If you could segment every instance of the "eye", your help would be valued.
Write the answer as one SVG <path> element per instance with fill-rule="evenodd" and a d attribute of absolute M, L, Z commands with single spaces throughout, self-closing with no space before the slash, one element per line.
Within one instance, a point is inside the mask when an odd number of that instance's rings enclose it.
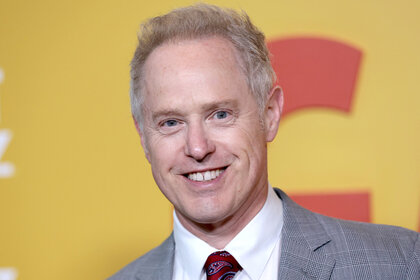
<path fill-rule="evenodd" d="M 218 111 L 214 114 L 214 118 L 219 119 L 224 119 L 228 117 L 229 115 L 229 113 L 225 111 Z"/>
<path fill-rule="evenodd" d="M 165 127 L 173 127 L 179 124 L 180 123 L 176 120 L 171 119 L 169 120 L 164 121 L 161 125 Z"/>

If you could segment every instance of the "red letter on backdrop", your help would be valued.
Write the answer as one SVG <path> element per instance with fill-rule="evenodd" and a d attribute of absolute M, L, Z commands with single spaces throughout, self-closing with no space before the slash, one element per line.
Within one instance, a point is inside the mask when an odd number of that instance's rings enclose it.
<path fill-rule="evenodd" d="M 291 39 L 281 39 L 268 42 L 268 47 L 273 55 L 272 64 L 278 78 L 278 82 L 282 87 L 285 93 L 286 101 L 284 110 L 284 114 L 300 109 L 310 107 L 326 107 L 340 110 L 346 112 L 350 111 L 358 72 L 362 54 L 360 50 L 345 44 L 330 40 L 315 38 L 293 38 Z"/>
<path fill-rule="evenodd" d="M 282 87 L 285 93 L 285 101 L 284 115 L 299 109 L 318 107 L 322 107 L 339 110 L 347 113 L 350 111 L 361 59 L 362 52 L 352 46 L 335 41 L 318 38 L 304 38 L 279 39 L 268 42 L 268 48 L 273 55 L 272 64 L 278 78 L 278 82 Z M 340 218 L 370 222 L 370 193 L 352 193 L 343 194 L 328 194 L 292 195 L 293 199 L 303 206 L 319 213 Z"/>

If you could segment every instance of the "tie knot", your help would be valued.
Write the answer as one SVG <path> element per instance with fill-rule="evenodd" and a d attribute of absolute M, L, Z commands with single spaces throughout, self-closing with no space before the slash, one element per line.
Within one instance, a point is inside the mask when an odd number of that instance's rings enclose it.
<path fill-rule="evenodd" d="M 235 275 L 241 268 L 241 267 L 234 257 L 226 251 L 218 251 L 213 253 L 208 257 L 204 266 L 206 270 L 207 280 L 227 280 L 232 279 Z"/>

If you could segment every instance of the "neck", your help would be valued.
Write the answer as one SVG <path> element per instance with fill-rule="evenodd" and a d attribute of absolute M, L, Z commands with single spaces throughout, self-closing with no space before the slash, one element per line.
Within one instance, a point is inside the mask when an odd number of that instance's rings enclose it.
<path fill-rule="evenodd" d="M 212 223 L 207 223 L 203 224 L 198 222 L 188 220 L 185 216 L 176 211 L 178 219 L 185 228 L 193 234 L 213 247 L 219 250 L 225 248 L 228 243 L 255 217 L 265 204 L 267 197 L 268 186 L 266 182 L 266 187 L 262 188 L 256 195 L 255 199 L 249 203 L 246 207 L 240 207 L 240 210 L 225 219 Z"/>

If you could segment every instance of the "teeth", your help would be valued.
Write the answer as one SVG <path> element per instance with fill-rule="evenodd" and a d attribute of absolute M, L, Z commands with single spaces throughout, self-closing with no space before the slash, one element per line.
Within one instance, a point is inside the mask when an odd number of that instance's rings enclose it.
<path fill-rule="evenodd" d="M 208 171 L 202 172 L 192 173 L 188 174 L 188 178 L 191 180 L 196 181 L 208 181 L 213 180 L 219 176 L 225 170 L 219 169 L 217 170 Z"/>

